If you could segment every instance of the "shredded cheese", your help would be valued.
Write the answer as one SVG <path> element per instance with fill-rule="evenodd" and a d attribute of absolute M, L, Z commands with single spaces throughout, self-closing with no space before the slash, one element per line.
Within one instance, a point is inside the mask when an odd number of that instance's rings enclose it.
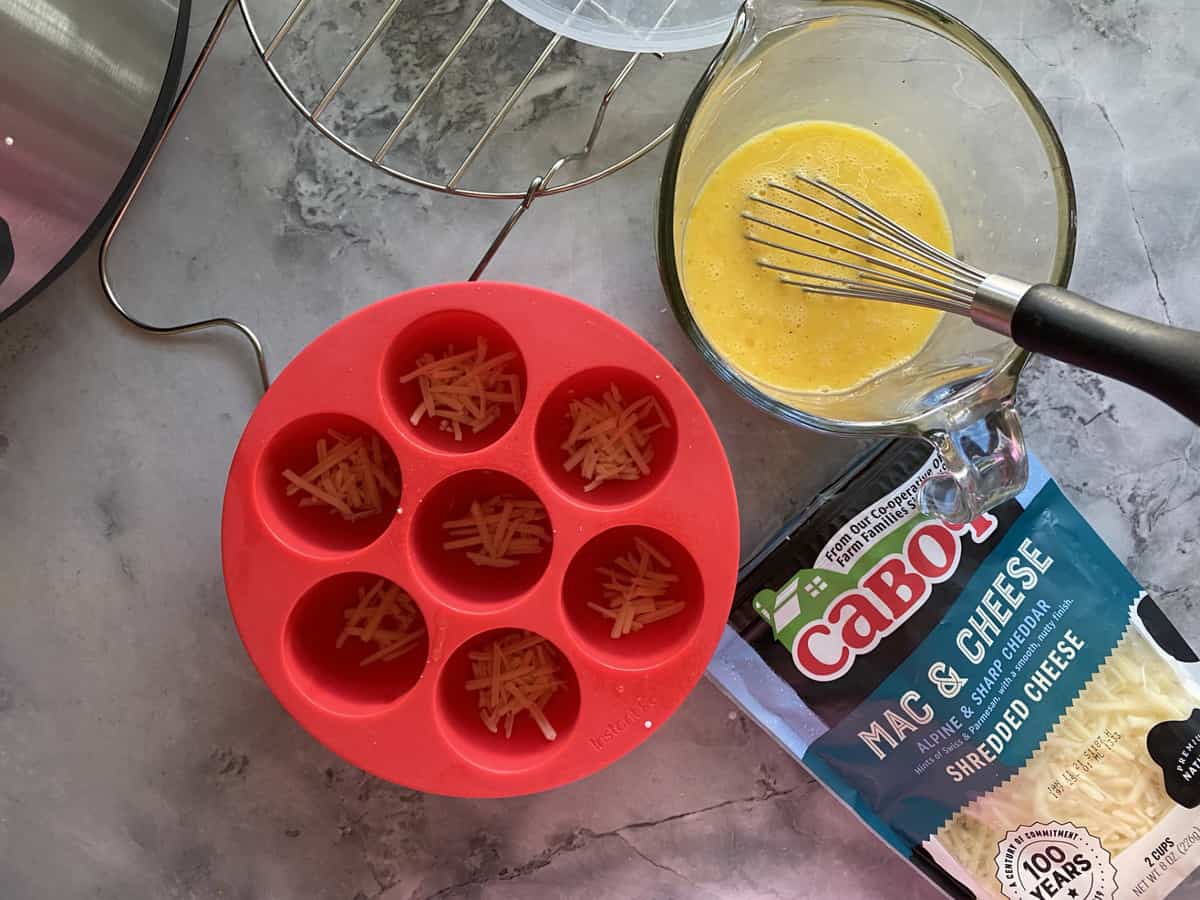
<path fill-rule="evenodd" d="M 443 544 L 443 549 L 464 551 L 467 558 L 477 566 L 496 568 L 510 568 L 519 564 L 517 557 L 540 554 L 550 539 L 550 534 L 542 524 L 547 520 L 546 510 L 539 501 L 531 499 L 524 500 L 498 496 L 482 502 L 473 500 L 467 517 L 442 522 L 448 538 Z"/>
<path fill-rule="evenodd" d="M 395 500 L 399 497 L 399 478 L 394 466 L 383 454 L 380 439 L 372 434 L 369 440 L 359 437 L 352 438 L 330 428 L 316 443 L 317 463 L 301 475 L 288 468 L 281 474 L 289 483 L 286 489 L 287 497 L 303 494 L 299 502 L 300 507 L 327 507 L 330 513 L 339 514 L 348 521 L 355 521 L 384 513 L 383 493 Z"/>
<path fill-rule="evenodd" d="M 660 569 L 671 569 L 670 560 L 642 538 L 634 538 L 634 549 L 614 560 L 612 565 L 597 567 L 596 571 L 605 579 L 602 586 L 607 606 L 589 601 L 588 607 L 612 622 L 610 637 L 616 639 L 682 612 L 686 604 L 681 600 L 672 600 L 666 596 L 673 585 L 679 582 L 679 576 Z"/>
<path fill-rule="evenodd" d="M 615 383 L 599 398 L 585 398 L 571 401 L 568 406 L 571 428 L 568 436 L 561 446 L 565 454 L 564 467 L 569 473 L 578 469 L 580 476 L 588 482 L 584 490 L 589 493 L 607 482 L 616 480 L 635 481 L 650 474 L 654 453 L 650 437 L 658 430 L 671 428 L 669 420 L 655 397 L 648 395 L 626 406 Z M 657 420 L 650 424 L 642 424 L 651 418 Z"/>
<path fill-rule="evenodd" d="M 553 695 L 565 686 L 556 650 L 544 639 L 527 631 L 517 631 L 494 641 L 484 649 L 469 653 L 473 677 L 464 684 L 467 691 L 477 693 L 480 719 L 490 732 L 498 734 L 502 722 L 505 737 L 510 739 L 516 717 L 523 712 L 531 717 L 547 741 L 554 741 L 558 734 L 545 716 L 545 707 Z"/>
<path fill-rule="evenodd" d="M 488 342 L 479 336 L 474 350 L 458 353 L 451 346 L 439 358 L 428 352 L 416 359 L 417 367 L 399 379 L 403 385 L 417 380 L 422 399 L 410 417 L 411 424 L 417 427 L 425 417 L 437 422 L 440 430 L 453 433 L 455 441 L 462 441 L 465 430 L 477 435 L 500 419 L 504 407 L 511 406 L 514 412 L 521 410 L 522 388 L 519 375 L 508 371 L 508 366 L 518 356 L 514 351 L 487 358 Z"/>
<path fill-rule="evenodd" d="M 996 848 L 1009 830 L 1039 822 L 1069 822 L 1088 829 L 1114 857 L 1147 833 L 1175 806 L 1164 789 L 1161 770 L 1146 756 L 1146 733 L 1158 722 L 1187 718 L 1199 699 L 1139 632 L 1131 628 L 1024 768 L 997 789 L 975 800 L 941 829 L 936 839 L 974 876 L 1000 896 L 1000 885 L 996 877 Z"/>
<path fill-rule="evenodd" d="M 364 643 L 376 645 L 377 650 L 360 660 L 360 666 L 397 659 L 417 647 L 425 632 L 424 623 L 412 598 L 396 585 L 381 578 L 369 589 L 359 587 L 357 604 L 346 608 L 343 613 L 345 623 L 336 641 L 336 648 L 341 649 L 351 637 Z"/>

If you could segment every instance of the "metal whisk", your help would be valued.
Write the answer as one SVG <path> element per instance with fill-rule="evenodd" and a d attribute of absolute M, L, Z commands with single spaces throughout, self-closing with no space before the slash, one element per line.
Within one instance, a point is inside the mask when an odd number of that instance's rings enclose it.
<path fill-rule="evenodd" d="M 1050 284 L 1031 284 L 1003 275 L 989 274 L 937 248 L 856 197 L 825 182 L 796 173 L 794 186 L 771 181 L 764 191 L 749 196 L 750 206 L 741 217 L 781 238 L 772 240 L 752 229 L 744 235 L 748 241 L 795 257 L 835 267 L 846 275 L 835 275 L 760 259 L 759 266 L 778 272 L 781 281 L 812 294 L 907 304 L 967 316 L 977 325 L 1009 337 L 1020 346 L 1125 382 L 1152 394 L 1200 425 L 1200 333 L 1161 324 L 1106 307 L 1073 292 Z M 816 234 L 799 228 L 802 221 L 817 226 Z M 770 219 L 763 215 L 768 209 L 784 215 Z"/>

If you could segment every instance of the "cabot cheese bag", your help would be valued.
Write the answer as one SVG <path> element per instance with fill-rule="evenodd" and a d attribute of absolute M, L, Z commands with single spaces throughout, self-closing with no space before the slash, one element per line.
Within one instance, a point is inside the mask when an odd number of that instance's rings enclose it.
<path fill-rule="evenodd" d="M 893 847 L 952 896 L 1022 900 L 1151 900 L 1164 897 L 1200 864 L 1200 696 L 1196 656 L 1151 599 L 1034 460 L 1029 486 L 1019 497 L 959 528 L 922 516 L 915 507 L 918 488 L 942 463 L 916 442 L 892 442 L 860 462 L 744 567 L 729 624 L 708 676 Z"/>

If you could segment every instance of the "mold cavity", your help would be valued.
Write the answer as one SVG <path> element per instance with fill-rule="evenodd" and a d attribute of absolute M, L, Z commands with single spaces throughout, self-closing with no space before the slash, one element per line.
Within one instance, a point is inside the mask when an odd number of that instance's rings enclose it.
<path fill-rule="evenodd" d="M 432 490 L 420 504 L 414 519 L 414 553 L 423 572 L 438 585 L 446 602 L 462 606 L 492 604 L 514 598 L 533 588 L 543 576 L 551 556 L 553 532 L 549 518 L 536 494 L 516 477 L 493 470 L 471 470 L 448 478 Z M 483 532 L 474 525 L 477 511 L 482 522 Z M 506 501 L 514 501 L 506 513 Z"/>
<path fill-rule="evenodd" d="M 357 572 L 337 575 L 321 581 L 303 596 L 288 619 L 285 634 L 285 658 L 292 678 L 306 695 L 321 707 L 356 715 L 398 700 L 418 683 L 428 658 L 428 629 L 419 607 L 407 592 L 392 582 L 373 574 Z"/>
<path fill-rule="evenodd" d="M 701 618 L 705 599 L 702 578 L 696 562 L 680 543 L 663 532 L 640 526 L 622 526 L 602 533 L 583 546 L 569 565 L 563 584 L 563 603 L 568 622 L 573 632 L 590 652 L 607 664 L 621 668 L 640 669 L 658 664 L 682 648 L 694 634 Z M 656 608 L 666 611 L 674 604 L 683 603 L 682 609 L 615 638 L 611 634 L 624 603 L 613 606 L 613 577 L 599 569 L 617 573 L 617 582 L 623 587 L 631 585 L 636 575 L 623 568 L 620 561 L 632 561 L 635 569 L 641 556 L 640 541 L 670 564 L 651 556 L 647 570 L 653 573 L 665 573 L 671 577 L 660 589 L 653 588 L 638 595 L 650 594 Z M 634 620 L 654 618 L 654 613 L 639 614 Z M 643 606 L 651 605 L 642 599 Z"/>
<path fill-rule="evenodd" d="M 396 338 L 386 356 L 382 375 L 384 392 L 396 421 L 419 442 L 437 451 L 467 453 L 482 449 L 504 436 L 516 421 L 527 390 L 525 361 L 513 337 L 493 320 L 473 312 L 450 310 L 431 314 L 410 325 Z M 451 357 L 452 374 L 444 375 L 431 395 L 430 383 L 412 375 L 431 361 Z M 439 413 L 430 416 L 427 406 L 432 400 Z M 412 420 L 419 410 L 424 410 L 415 424 Z M 478 359 L 481 339 L 484 359 Z"/>
<path fill-rule="evenodd" d="M 576 374 L 555 389 L 543 405 L 538 418 L 535 437 L 538 456 L 547 474 L 563 492 L 583 502 L 600 506 L 614 506 L 632 502 L 653 490 L 669 473 L 677 450 L 678 430 L 673 412 L 662 393 L 646 377 L 621 368 L 597 368 Z M 586 431 L 580 434 L 575 411 L 594 424 L 591 428 L 600 442 L 611 441 L 611 446 L 599 446 L 597 470 L 587 472 Z M 613 409 L 611 417 L 598 411 L 578 413 L 581 405 L 593 403 Z M 612 475 L 596 484 L 596 475 Z M 623 416 L 617 409 L 629 411 Z M 572 463 L 571 472 L 564 467 Z"/>
<path fill-rule="evenodd" d="M 400 505 L 400 498 L 392 495 L 391 490 L 402 491 L 400 466 L 390 446 L 373 428 L 356 419 L 342 414 L 316 414 L 298 420 L 285 427 L 273 437 L 260 461 L 255 489 L 259 507 L 274 530 L 309 550 L 319 553 L 348 552 L 366 547 L 384 533 Z M 361 457 L 352 452 L 338 467 L 345 467 L 340 476 L 355 481 L 355 490 L 345 494 L 340 487 L 331 492 L 340 498 L 350 497 L 342 513 L 329 504 L 314 499 L 314 495 L 290 482 L 283 472 L 288 471 L 303 477 L 320 463 L 318 446 L 322 443 L 327 454 L 338 452 L 339 436 L 354 441 L 360 440 L 370 459 L 373 485 L 367 484 L 358 472 Z M 321 490 L 321 475 L 310 481 Z M 378 494 L 377 506 L 372 491 Z M 375 477 L 381 471 L 385 478 Z"/>
<path fill-rule="evenodd" d="M 557 668 L 554 678 L 562 683 L 540 711 L 557 735 L 549 741 L 533 716 L 526 712 L 514 715 L 511 737 L 506 737 L 503 720 L 497 724 L 497 731 L 492 733 L 481 714 L 480 691 L 466 686 L 481 677 L 475 674 L 479 656 L 492 655 L 497 641 L 519 641 L 523 636 L 538 639 L 537 635 L 512 629 L 498 629 L 478 635 L 464 643 L 451 655 L 441 673 L 437 696 L 438 711 L 447 727 L 451 741 L 464 756 L 484 768 L 499 770 L 527 768 L 565 746 L 578 718 L 581 702 L 578 680 L 571 662 L 557 647 L 547 641 L 544 647 Z"/>

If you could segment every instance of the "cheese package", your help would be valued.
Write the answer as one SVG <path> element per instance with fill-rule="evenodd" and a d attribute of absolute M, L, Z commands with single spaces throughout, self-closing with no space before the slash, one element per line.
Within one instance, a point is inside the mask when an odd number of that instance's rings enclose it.
<path fill-rule="evenodd" d="M 728 627 L 708 676 L 888 843 L 950 896 L 1020 900 L 1152 900 L 1166 896 L 1200 865 L 1200 665 L 1186 641 L 1033 459 L 1029 486 L 1019 497 L 959 528 L 920 515 L 915 502 L 921 483 L 941 468 L 941 459 L 916 442 L 895 442 L 874 450 L 744 566 Z"/>

